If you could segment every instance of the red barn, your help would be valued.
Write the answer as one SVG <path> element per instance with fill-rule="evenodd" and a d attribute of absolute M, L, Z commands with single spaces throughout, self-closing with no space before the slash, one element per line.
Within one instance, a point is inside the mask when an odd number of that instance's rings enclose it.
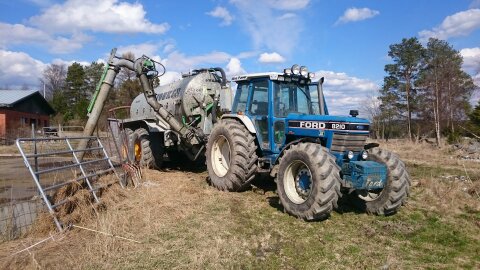
<path fill-rule="evenodd" d="M 32 123 L 37 129 L 51 125 L 49 122 L 50 115 L 56 113 L 50 105 L 38 91 L 26 90 L 0 90 L 0 141 L 10 141 L 19 136 L 25 136 L 31 128 Z"/>

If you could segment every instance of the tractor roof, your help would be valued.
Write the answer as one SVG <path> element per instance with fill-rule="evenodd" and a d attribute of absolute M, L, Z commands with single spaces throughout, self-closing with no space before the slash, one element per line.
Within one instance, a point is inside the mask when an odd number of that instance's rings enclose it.
<path fill-rule="evenodd" d="M 274 72 L 265 72 L 263 73 L 256 73 L 241 75 L 232 77 L 232 81 L 238 82 L 241 81 L 247 81 L 252 79 L 259 78 L 269 77 L 270 79 L 274 80 L 278 79 L 279 74 L 280 75 L 284 75 L 282 73 Z"/>

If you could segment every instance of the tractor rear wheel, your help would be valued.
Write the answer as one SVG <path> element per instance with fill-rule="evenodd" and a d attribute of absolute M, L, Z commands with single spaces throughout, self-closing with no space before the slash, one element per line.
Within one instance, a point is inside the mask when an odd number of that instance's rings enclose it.
<path fill-rule="evenodd" d="M 396 213 L 400 206 L 405 203 L 408 195 L 410 184 L 409 175 L 405 168 L 405 164 L 400 160 L 398 156 L 386 150 L 378 148 L 369 149 L 369 156 L 368 160 L 370 160 L 385 164 L 387 167 L 387 181 L 385 187 L 382 189 L 374 191 L 358 191 L 358 197 L 363 200 L 365 204 L 364 207 L 367 213 L 381 215 L 390 215 Z"/>
<path fill-rule="evenodd" d="M 210 178 L 211 184 L 220 190 L 227 191 L 240 191 L 248 187 L 249 183 L 254 179 L 257 168 L 257 158 L 256 151 L 257 147 L 253 137 L 244 125 L 232 119 L 224 119 L 215 125 L 211 133 L 207 144 L 206 153 L 206 159 L 207 167 Z"/>
<path fill-rule="evenodd" d="M 284 207 L 285 211 L 292 215 L 305 220 L 321 220 L 327 218 L 332 210 L 336 208 L 339 197 L 341 197 L 340 188 L 340 170 L 335 162 L 335 158 L 321 145 L 314 143 L 301 143 L 293 146 L 286 150 L 280 161 L 276 182 L 277 182 L 277 191 L 281 202 Z"/>
<path fill-rule="evenodd" d="M 139 165 L 143 167 L 152 168 L 160 168 L 161 166 L 163 154 L 163 147 L 157 147 L 156 149 L 152 149 L 151 137 L 146 129 L 140 128 L 136 129 L 130 137 L 130 145 L 129 150 L 130 156 L 130 160 Z"/>

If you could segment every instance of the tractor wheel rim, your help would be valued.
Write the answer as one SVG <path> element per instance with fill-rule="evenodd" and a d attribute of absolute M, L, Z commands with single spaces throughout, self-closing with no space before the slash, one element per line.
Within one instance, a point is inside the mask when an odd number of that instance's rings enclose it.
<path fill-rule="evenodd" d="M 214 142 L 211 152 L 211 161 L 212 167 L 215 173 L 218 177 L 222 177 L 227 174 L 230 166 L 231 155 L 231 151 L 230 146 L 226 137 L 222 135 L 217 138 Z"/>
<path fill-rule="evenodd" d="M 286 168 L 283 179 L 283 183 L 285 192 L 287 196 L 293 203 L 297 204 L 301 204 L 305 202 L 309 196 L 311 192 L 312 186 L 312 174 L 308 166 L 303 162 L 299 160 L 293 162 Z"/>
<path fill-rule="evenodd" d="M 135 142 L 134 147 L 134 151 L 135 161 L 139 162 L 141 158 L 141 149 L 140 142 L 136 141 L 138 142 Z"/>

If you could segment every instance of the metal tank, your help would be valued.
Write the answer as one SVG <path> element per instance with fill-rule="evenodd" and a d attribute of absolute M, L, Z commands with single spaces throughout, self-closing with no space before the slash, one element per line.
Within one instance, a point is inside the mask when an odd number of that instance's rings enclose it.
<path fill-rule="evenodd" d="M 219 109 L 224 111 L 228 111 L 231 103 L 231 96 L 230 87 L 227 86 L 226 78 L 223 69 L 219 68 L 212 68 L 208 69 L 198 69 L 184 75 L 182 79 L 154 89 L 156 98 L 159 104 L 175 117 L 176 120 L 184 124 L 200 128 L 205 134 L 209 134 L 214 122 L 216 121 L 216 115 Z M 148 103 L 143 93 L 133 100 L 130 110 L 130 121 L 151 119 L 155 119 L 155 112 Z"/>

